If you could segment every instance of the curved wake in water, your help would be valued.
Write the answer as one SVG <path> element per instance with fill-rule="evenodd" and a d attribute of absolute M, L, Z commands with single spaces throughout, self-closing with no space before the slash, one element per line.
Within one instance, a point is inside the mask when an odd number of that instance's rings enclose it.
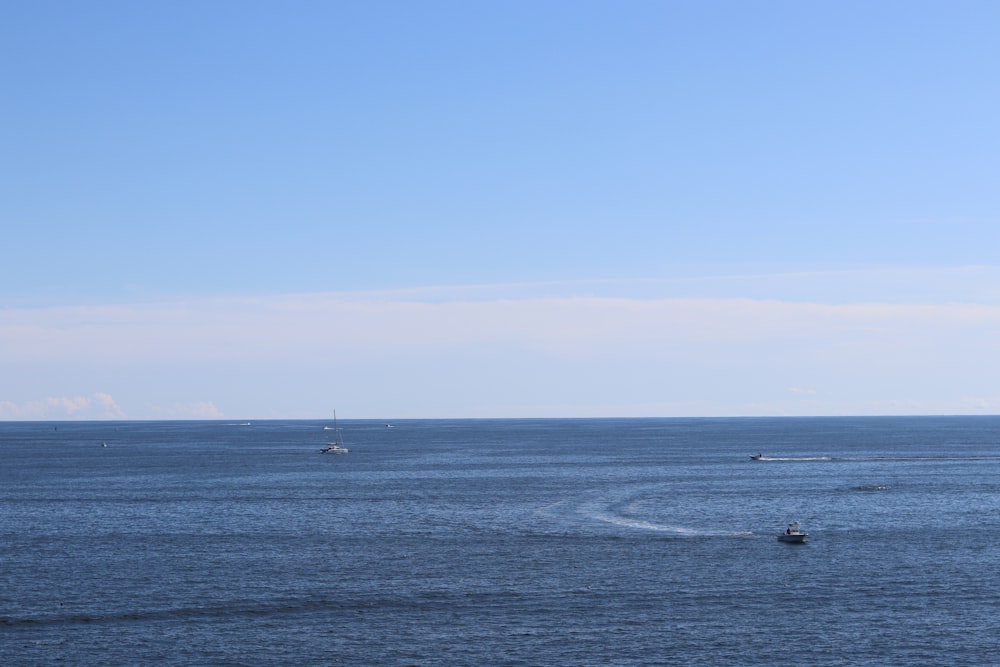
<path fill-rule="evenodd" d="M 647 516 L 642 516 L 643 507 L 663 490 L 658 486 L 617 497 L 613 493 L 597 495 L 589 499 L 585 498 L 557 502 L 538 509 L 537 512 L 559 520 L 569 520 L 574 523 L 601 524 L 629 530 L 654 532 L 679 537 L 741 537 L 752 536 L 754 532 L 747 530 L 727 530 L 716 527 L 692 526 L 661 522 Z"/>
<path fill-rule="evenodd" d="M 693 529 L 680 526 L 669 526 L 648 521 L 598 512 L 589 515 L 589 518 L 613 525 L 628 528 L 661 532 L 666 532 L 678 535 L 692 536 L 706 534 Z"/>
<path fill-rule="evenodd" d="M 667 525 L 645 520 L 598 512 L 593 514 L 589 518 L 616 526 L 639 530 L 652 531 L 687 537 L 728 537 L 751 536 L 753 531 L 739 531 L 709 530 L 673 525 Z"/>
<path fill-rule="evenodd" d="M 823 461 L 830 461 L 834 460 L 833 458 L 828 456 L 810 457 L 776 457 L 763 456 L 752 460 L 763 462 L 800 462 Z"/>
<path fill-rule="evenodd" d="M 971 456 L 880 456 L 848 457 L 833 459 L 839 461 L 864 462 L 917 462 L 926 461 L 931 462 L 952 461 L 967 462 L 990 461 L 996 461 L 1000 460 L 1000 456 L 984 455 L 975 455 Z"/>

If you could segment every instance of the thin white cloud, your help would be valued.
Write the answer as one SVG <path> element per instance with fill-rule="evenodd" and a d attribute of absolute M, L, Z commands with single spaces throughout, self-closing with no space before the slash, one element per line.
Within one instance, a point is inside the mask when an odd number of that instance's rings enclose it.
<path fill-rule="evenodd" d="M 586 296 L 645 299 L 672 298 L 747 298 L 755 300 L 793 301 L 816 303 L 909 303 L 918 304 L 973 303 L 1000 305 L 1000 266 L 974 265 L 930 267 L 883 266 L 775 271 L 756 271 L 753 266 L 727 271 L 706 271 L 700 267 L 672 266 L 664 276 L 655 278 L 594 279 L 492 284 L 477 284 L 413 287 L 372 291 L 346 292 L 337 295 L 345 300 L 419 302 L 488 301 L 504 299 L 563 298 Z"/>
<path fill-rule="evenodd" d="M 761 271 L 750 265 L 725 271 L 707 270 L 701 266 L 678 265 L 666 268 L 663 276 L 652 278 L 618 278 L 434 285 L 347 291 L 326 294 L 306 293 L 295 295 L 307 299 L 322 296 L 363 303 L 390 302 L 441 303 L 553 298 L 594 297 L 648 299 L 684 298 L 746 298 L 754 300 L 792 301 L 815 303 L 911 303 L 915 304 L 972 303 L 1000 305 L 1000 265 L 943 266 L 937 267 L 881 266 L 773 271 Z"/>
<path fill-rule="evenodd" d="M 44 418 L 48 415 L 125 414 L 111 398 L 69 396 L 40 402 L 12 395 L 9 388 L 64 374 L 130 376 L 129 395 L 147 408 L 127 407 L 144 418 L 223 418 L 215 403 L 191 401 L 193 391 L 225 400 L 229 411 L 260 419 L 264 400 L 271 416 L 291 416 L 308 404 L 312 415 L 327 414 L 334 394 L 347 396 L 373 415 L 414 416 L 829 414 L 982 413 L 994 405 L 993 378 L 999 376 L 1000 303 L 958 301 L 918 303 L 831 302 L 697 296 L 643 298 L 600 295 L 502 295 L 486 299 L 483 293 L 407 295 L 336 293 L 193 299 L 172 302 L 0 310 L 0 363 L 7 371 L 7 384 L 0 389 L 0 419 Z"/>
<path fill-rule="evenodd" d="M 559 355 L 587 354 L 624 346 L 643 346 L 650 351 L 684 345 L 740 345 L 796 341 L 800 345 L 932 345 L 939 336 L 987 335 L 1000 330 L 1000 306 L 971 304 L 916 305 L 902 304 L 853 304 L 837 305 L 733 299 L 675 299 L 555 298 L 438 303 L 345 301 L 332 294 L 245 300 L 209 300 L 170 304 L 10 311 L 0 312 L 0 363 L 14 364 L 54 362 L 124 364 L 155 360 L 196 361 L 232 359 L 287 358 L 347 349 L 360 354 L 380 354 L 387 349 L 440 348 L 449 346 L 498 344 L 543 349 Z"/>

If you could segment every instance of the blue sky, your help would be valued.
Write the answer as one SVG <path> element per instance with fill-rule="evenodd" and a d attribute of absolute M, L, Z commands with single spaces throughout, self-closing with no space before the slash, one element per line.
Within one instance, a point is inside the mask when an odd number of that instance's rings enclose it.
<path fill-rule="evenodd" d="M 0 419 L 300 418 L 345 417 L 641 416 L 1000 413 L 1000 200 L 1000 80 L 999 5 L 992 2 L 375 2 L 40 2 L 0 7 L 0 78 L 7 103 L 0 107 L 0 205 L 4 251 L 0 271 Z"/>

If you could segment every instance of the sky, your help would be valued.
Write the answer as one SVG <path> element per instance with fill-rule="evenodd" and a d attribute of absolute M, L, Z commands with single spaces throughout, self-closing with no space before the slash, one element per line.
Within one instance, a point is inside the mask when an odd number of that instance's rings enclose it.
<path fill-rule="evenodd" d="M 421 1 L 38 0 L 0 3 L 0 420 L 132 419 L 285 419 L 355 419 L 1000 414 L 1000 58 L 1000 4 L 986 0 L 857 2 L 629 0 Z"/>

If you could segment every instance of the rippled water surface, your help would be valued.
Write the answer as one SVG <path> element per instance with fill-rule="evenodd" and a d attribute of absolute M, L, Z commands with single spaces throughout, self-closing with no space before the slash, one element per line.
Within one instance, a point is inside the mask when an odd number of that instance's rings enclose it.
<path fill-rule="evenodd" d="M 341 421 L 349 455 L 319 455 L 329 435 L 320 422 L 280 421 L 234 424 L 215 422 L 0 423 L 0 665 L 331 665 L 772 665 L 784 662 L 812 665 L 996 665 L 1000 645 L 1000 417 L 941 418 L 493 420 L 373 422 Z M 793 519 L 811 534 L 806 545 L 783 545 L 775 537 Z"/>

